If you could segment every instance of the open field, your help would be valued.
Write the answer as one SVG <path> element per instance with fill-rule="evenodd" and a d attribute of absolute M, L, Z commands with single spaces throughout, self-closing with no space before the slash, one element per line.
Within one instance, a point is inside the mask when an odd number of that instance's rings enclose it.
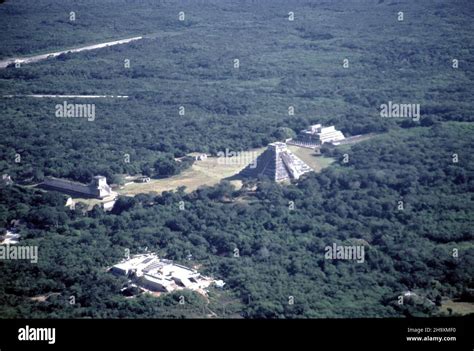
<path fill-rule="evenodd" d="M 153 179 L 148 183 L 135 183 L 127 185 L 122 189 L 117 191 L 121 195 L 133 196 L 140 193 L 145 193 L 154 192 L 161 193 L 164 191 L 176 190 L 178 187 L 185 186 L 187 192 L 193 191 L 202 186 L 211 186 L 217 184 L 222 180 L 233 176 L 237 174 L 253 160 L 247 160 L 249 162 L 232 165 L 221 164 L 218 157 L 209 157 L 205 160 L 197 161 L 190 168 L 175 176 L 169 178 L 157 179 Z M 231 182 L 238 190 L 243 183 L 239 180 L 232 180 Z M 254 152 L 259 156 L 266 148 L 260 148 L 249 151 Z"/>
<path fill-rule="evenodd" d="M 474 313 L 474 303 L 466 302 L 458 302 L 451 300 L 447 300 L 442 302 L 442 306 L 440 308 L 440 312 L 445 312 L 443 313 L 449 314 L 448 309 L 449 307 L 452 311 L 452 314 L 465 315 Z"/>
<path fill-rule="evenodd" d="M 134 183 L 126 185 L 123 189 L 118 190 L 119 195 L 133 196 L 142 193 L 170 191 L 175 190 L 179 187 L 185 186 L 187 192 L 191 192 L 202 186 L 212 186 L 219 183 L 223 179 L 232 178 L 231 182 L 238 190 L 242 185 L 242 181 L 235 176 L 252 161 L 250 158 L 238 164 L 222 164 L 217 157 L 208 157 L 206 160 L 196 161 L 191 168 L 184 171 L 180 174 L 169 178 L 157 179 L 153 179 L 148 183 Z M 317 172 L 319 172 L 324 168 L 328 167 L 334 160 L 330 158 L 315 155 L 313 150 L 293 146 L 289 146 L 290 150 L 293 152 Z M 258 156 L 265 151 L 266 147 L 248 151 Z"/>
<path fill-rule="evenodd" d="M 334 162 L 334 159 L 326 157 L 321 156 L 317 156 L 314 150 L 293 145 L 288 145 L 288 148 L 298 157 L 317 172 L 319 172 L 323 169 L 327 167 Z"/>

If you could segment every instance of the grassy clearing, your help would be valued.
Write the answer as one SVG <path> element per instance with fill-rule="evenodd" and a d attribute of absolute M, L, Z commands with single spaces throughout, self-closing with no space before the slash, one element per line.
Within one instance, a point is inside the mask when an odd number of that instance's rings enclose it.
<path fill-rule="evenodd" d="M 237 174 L 253 160 L 248 160 L 248 162 L 235 165 L 226 165 L 220 163 L 218 157 L 209 157 L 205 160 L 197 161 L 191 167 L 180 174 L 169 178 L 159 179 L 153 179 L 148 183 L 137 183 L 129 184 L 117 192 L 121 195 L 133 196 L 140 193 L 145 193 L 154 192 L 161 193 L 164 191 L 176 190 L 178 187 L 185 186 L 187 192 L 191 192 L 202 186 L 212 186 L 218 184 L 221 180 L 232 177 Z M 239 190 L 243 181 L 236 179 L 230 182 Z M 259 156 L 266 148 L 260 148 L 249 151 L 254 152 Z"/>
<path fill-rule="evenodd" d="M 242 180 L 237 177 L 238 173 L 250 163 L 250 158 L 247 162 L 234 165 L 230 165 L 222 164 L 217 157 L 209 157 L 205 160 L 201 161 L 196 161 L 191 168 L 184 171 L 180 174 L 169 178 L 157 179 L 153 179 L 148 183 L 134 183 L 126 185 L 123 189 L 118 190 L 119 195 L 134 196 L 140 193 L 148 193 L 152 192 L 161 193 L 165 191 L 173 191 L 180 187 L 185 186 L 187 192 L 191 192 L 202 186 L 212 186 L 217 184 L 222 180 L 232 178 L 231 182 L 238 190 L 242 185 Z M 319 172 L 324 168 L 328 167 L 334 160 L 330 158 L 320 156 L 316 156 L 313 150 L 293 146 L 289 146 L 290 150 L 293 152 L 317 172 Z M 258 156 L 267 148 L 259 148 L 248 151 L 254 153 Z"/>
<path fill-rule="evenodd" d="M 334 159 L 322 156 L 318 156 L 313 149 L 304 148 L 293 145 L 288 145 L 288 147 L 292 152 L 309 166 L 316 172 L 320 172 L 323 169 L 327 167 L 334 162 Z"/>
<path fill-rule="evenodd" d="M 473 314 L 474 312 L 474 303 L 466 302 L 458 302 L 451 300 L 447 300 L 442 302 L 442 304 L 440 308 L 440 312 L 444 313 L 449 314 L 448 308 L 452 310 L 452 314 L 462 315 Z"/>

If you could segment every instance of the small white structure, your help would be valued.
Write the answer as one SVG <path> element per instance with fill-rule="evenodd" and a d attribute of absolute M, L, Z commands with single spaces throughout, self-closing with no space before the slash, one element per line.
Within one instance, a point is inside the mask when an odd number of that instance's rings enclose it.
<path fill-rule="evenodd" d="M 94 176 L 92 182 L 90 186 L 94 191 L 96 195 L 100 198 L 104 198 L 112 195 L 112 191 L 111 187 L 107 184 L 106 178 L 107 177 L 98 175 L 99 176 Z"/>
<path fill-rule="evenodd" d="M 223 288 L 225 286 L 225 282 L 222 280 L 216 280 L 214 283 L 216 287 L 221 288 Z"/>
<path fill-rule="evenodd" d="M 169 292 L 182 289 L 188 289 L 199 292 L 204 295 L 207 293 L 206 289 L 215 281 L 209 277 L 205 277 L 195 270 L 175 263 L 169 260 L 159 259 L 157 255 L 153 254 L 144 254 L 136 255 L 131 258 L 113 266 L 110 270 L 113 273 L 120 275 L 127 276 L 135 282 L 139 286 L 145 289 L 156 292 Z"/>
<path fill-rule="evenodd" d="M 74 200 L 70 197 L 69 196 L 66 202 L 65 207 L 67 207 L 72 210 L 75 208 L 75 204 Z"/>
<path fill-rule="evenodd" d="M 143 176 L 136 178 L 135 182 L 142 183 L 149 183 L 151 180 L 151 178 L 146 176 Z"/>
<path fill-rule="evenodd" d="M 208 156 L 206 155 L 208 154 L 201 154 L 196 156 L 195 155 L 195 160 L 197 161 L 201 161 L 206 160 Z"/>
<path fill-rule="evenodd" d="M 2 177 L 2 183 L 6 185 L 11 185 L 13 184 L 13 180 L 12 180 L 10 175 L 6 174 L 3 174 Z"/>

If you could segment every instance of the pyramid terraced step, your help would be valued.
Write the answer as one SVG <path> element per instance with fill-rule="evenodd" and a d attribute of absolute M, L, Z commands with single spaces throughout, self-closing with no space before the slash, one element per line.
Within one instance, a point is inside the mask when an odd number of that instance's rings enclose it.
<path fill-rule="evenodd" d="M 258 157 L 256 161 L 245 168 L 241 173 L 242 176 L 250 178 L 257 178 L 260 176 L 264 176 L 278 182 L 293 179 L 299 179 L 304 174 L 313 170 L 306 164 L 289 150 L 286 144 L 281 142 L 276 142 L 268 145 L 268 149 Z"/>

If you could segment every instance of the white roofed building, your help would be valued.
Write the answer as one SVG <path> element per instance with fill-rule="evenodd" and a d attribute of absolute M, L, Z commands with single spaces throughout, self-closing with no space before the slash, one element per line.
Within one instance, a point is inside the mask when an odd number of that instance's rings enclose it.
<path fill-rule="evenodd" d="M 335 126 L 324 127 L 320 124 L 312 125 L 307 129 L 300 131 L 296 139 L 288 143 L 297 145 L 306 146 L 319 146 L 325 143 L 330 143 L 337 144 L 337 142 L 346 139 L 342 132 L 335 129 Z"/>
<path fill-rule="evenodd" d="M 194 269 L 174 263 L 171 260 L 159 259 L 157 254 L 147 254 L 137 255 L 131 258 L 113 266 L 110 271 L 119 275 L 127 276 L 135 281 L 137 285 L 145 289 L 155 292 L 171 292 L 175 290 L 188 289 L 196 291 L 206 295 L 206 290 L 215 280 L 203 276 Z"/>

